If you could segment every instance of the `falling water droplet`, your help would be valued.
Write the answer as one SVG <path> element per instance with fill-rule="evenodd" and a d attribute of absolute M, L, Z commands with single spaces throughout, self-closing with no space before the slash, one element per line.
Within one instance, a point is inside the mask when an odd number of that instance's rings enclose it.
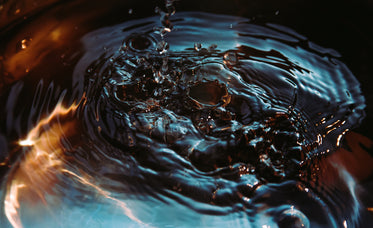
<path fill-rule="evenodd" d="M 166 0 L 166 5 L 167 11 L 169 15 L 174 15 L 176 11 L 175 6 L 172 4 L 174 4 L 174 0 Z"/>

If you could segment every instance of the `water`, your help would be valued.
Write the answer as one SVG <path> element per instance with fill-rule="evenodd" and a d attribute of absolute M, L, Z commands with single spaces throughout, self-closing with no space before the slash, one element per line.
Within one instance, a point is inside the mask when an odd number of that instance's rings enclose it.
<path fill-rule="evenodd" d="M 111 14 L 106 9 L 90 14 L 72 12 L 62 5 L 39 16 L 13 33 L 4 28 L 1 61 L 1 102 L 0 132 L 2 187 L 1 225 L 7 227 L 119 227 L 213 227 L 360 227 L 371 222 L 369 215 L 360 197 L 363 192 L 354 175 L 341 166 L 337 154 L 356 148 L 347 140 L 356 138 L 369 148 L 369 139 L 350 131 L 359 126 L 365 115 L 365 100 L 358 81 L 341 59 L 339 52 L 316 45 L 290 28 L 270 23 L 256 23 L 247 18 L 198 12 L 176 12 L 172 0 L 154 11 L 152 17 L 124 19 L 118 14 L 104 23 L 99 19 Z M 64 19 L 54 16 L 57 9 L 64 14 L 73 15 Z M 125 11 L 130 17 L 136 14 L 136 10 L 130 8 Z M 40 27 L 40 21 L 47 23 Z"/>

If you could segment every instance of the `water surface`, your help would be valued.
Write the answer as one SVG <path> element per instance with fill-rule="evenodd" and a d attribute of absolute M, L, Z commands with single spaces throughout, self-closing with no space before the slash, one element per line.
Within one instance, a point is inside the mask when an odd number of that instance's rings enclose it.
<path fill-rule="evenodd" d="M 340 61 L 340 53 L 317 45 L 291 29 L 275 24 L 254 23 L 246 18 L 197 12 L 177 12 L 170 6 L 166 11 L 158 10 L 159 15 L 92 29 L 82 29 L 72 25 L 71 21 L 83 26 L 81 17 L 52 21 L 37 30 L 38 20 L 25 27 L 2 48 L 1 127 L 3 186 L 2 225 L 18 227 L 51 227 L 106 226 L 151 227 L 179 226 L 192 227 L 231 226 L 246 227 L 359 227 L 364 209 L 356 193 L 357 183 L 347 171 L 318 160 L 340 148 L 345 134 L 358 126 L 364 117 L 365 99 L 360 90 L 360 84 L 345 64 Z M 329 171 L 327 176 L 320 174 L 320 169 Z"/>

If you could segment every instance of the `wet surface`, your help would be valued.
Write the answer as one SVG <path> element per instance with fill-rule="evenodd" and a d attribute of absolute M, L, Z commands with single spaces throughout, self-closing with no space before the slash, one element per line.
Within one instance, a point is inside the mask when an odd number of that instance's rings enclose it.
<path fill-rule="evenodd" d="M 119 225 L 161 227 L 180 224 L 187 226 L 308 227 L 359 227 L 372 221 L 361 199 L 365 194 L 355 178 L 359 176 L 340 159 L 353 152 L 351 159 L 367 156 L 365 167 L 369 167 L 371 157 L 365 152 L 372 146 L 370 139 L 350 131 L 358 127 L 365 118 L 366 101 L 358 81 L 335 50 L 321 47 L 289 28 L 273 23 L 264 23 L 248 18 L 199 12 L 176 12 L 172 0 L 168 5 L 155 9 L 156 16 L 110 23 L 100 27 L 95 23 L 106 10 L 96 14 L 74 14 L 63 21 L 57 16 L 40 28 L 40 22 L 54 14 L 53 10 L 37 18 L 12 36 L 3 34 L 8 43 L 2 47 L 1 69 L 2 77 L 0 100 L 2 106 L 0 122 L 1 168 L 3 175 L 3 188 L 2 223 L 14 227 L 47 227 L 53 224 L 72 227 L 87 225 L 95 227 Z M 84 26 L 88 17 L 95 26 Z M 135 15 L 137 10 L 128 10 L 128 14 Z"/>

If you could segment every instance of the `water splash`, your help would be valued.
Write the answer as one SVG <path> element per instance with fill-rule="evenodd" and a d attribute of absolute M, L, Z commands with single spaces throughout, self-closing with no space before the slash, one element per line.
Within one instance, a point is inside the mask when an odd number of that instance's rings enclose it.
<path fill-rule="evenodd" d="M 37 122 L 19 142 L 16 152 L 22 151 L 20 160 L 8 159 L 12 166 L 6 179 L 7 183 L 4 209 L 8 221 L 14 226 L 36 222 L 28 212 L 33 202 L 28 199 L 39 199 L 38 210 L 47 212 L 59 222 L 62 216 L 57 214 L 57 208 L 73 217 L 73 213 L 83 213 L 85 220 L 105 224 L 112 219 L 116 225 L 164 226 L 187 220 L 189 225 L 212 224 L 236 226 L 283 227 L 289 226 L 312 227 L 334 227 L 351 221 L 339 215 L 357 216 L 359 202 L 355 194 L 354 181 L 343 174 L 336 179 L 353 181 L 340 184 L 350 190 L 345 193 L 352 201 L 351 207 L 339 204 L 329 194 L 337 191 L 329 187 L 320 191 L 319 186 L 327 186 L 323 182 L 308 177 L 318 174 L 309 164 L 317 156 L 335 151 L 347 131 L 359 124 L 364 115 L 364 100 L 357 81 L 335 52 L 316 46 L 292 30 L 271 24 L 265 25 L 253 24 L 243 18 L 192 12 L 175 14 L 171 0 L 166 12 L 156 9 L 160 16 L 136 20 L 94 31 L 84 35 L 80 42 L 84 45 L 74 64 L 69 95 L 51 112 L 44 111 L 53 104 L 44 105 L 43 94 L 61 94 L 55 86 L 45 92 L 43 83 L 39 83 L 34 96 L 33 117 L 28 117 L 29 123 Z M 44 47 L 34 36 L 27 51 L 36 53 Z M 11 100 L 25 88 L 16 83 L 5 99 Z M 9 105 L 6 120 L 22 119 L 14 110 L 14 106 Z M 49 38 L 59 46 L 63 32 L 57 32 Z M 156 216 L 159 211 L 165 211 L 173 217 Z M 79 105 L 65 106 L 76 100 L 82 100 Z M 105 214 L 101 221 L 95 218 L 95 214 Z M 9 124 L 6 131 L 13 132 L 13 125 Z M 85 207 L 98 208 L 94 213 Z M 40 112 L 48 113 L 44 119 Z M 38 163 L 38 169 L 32 169 Z"/>

